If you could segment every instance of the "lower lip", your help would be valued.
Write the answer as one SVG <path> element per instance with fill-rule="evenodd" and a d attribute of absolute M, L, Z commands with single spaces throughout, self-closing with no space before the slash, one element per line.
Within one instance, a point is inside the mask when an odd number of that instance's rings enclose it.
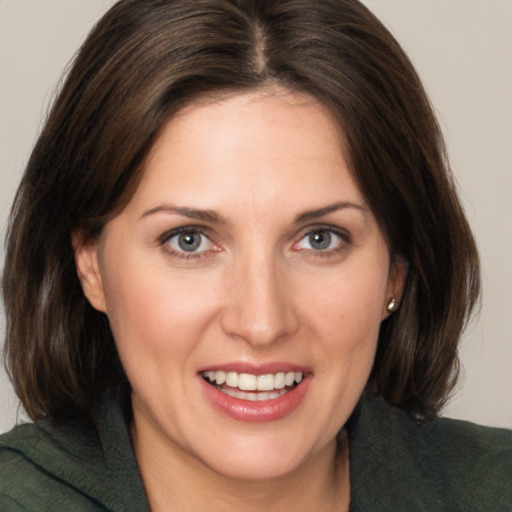
<path fill-rule="evenodd" d="M 297 409 L 301 403 L 308 389 L 311 379 L 311 375 L 307 375 L 300 384 L 282 396 L 272 400 L 254 402 L 235 398 L 227 395 L 208 383 L 201 375 L 198 375 L 198 379 L 207 398 L 217 410 L 230 417 L 239 421 L 257 423 L 275 421 L 287 416 Z"/>

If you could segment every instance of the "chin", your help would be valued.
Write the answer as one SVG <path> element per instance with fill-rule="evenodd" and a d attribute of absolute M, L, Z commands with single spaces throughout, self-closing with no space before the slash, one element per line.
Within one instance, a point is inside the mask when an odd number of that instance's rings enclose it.
<path fill-rule="evenodd" d="M 293 460 L 276 460 L 274 457 L 266 459 L 260 457 L 256 460 L 244 459 L 237 457 L 233 459 L 231 457 L 221 463 L 211 465 L 210 469 L 226 478 L 243 481 L 258 481 L 273 480 L 283 478 L 290 474 L 295 472 L 300 466 L 300 462 Z"/>
<path fill-rule="evenodd" d="M 303 441 L 304 437 L 297 434 L 294 438 L 291 434 L 283 437 L 279 436 L 273 439 L 265 439 L 265 435 L 248 436 L 231 443 L 223 449 L 220 445 L 218 452 L 204 461 L 208 467 L 216 473 L 231 479 L 257 481 L 276 479 L 282 478 L 299 470 L 315 455 L 311 446 L 293 446 L 292 439 Z"/>

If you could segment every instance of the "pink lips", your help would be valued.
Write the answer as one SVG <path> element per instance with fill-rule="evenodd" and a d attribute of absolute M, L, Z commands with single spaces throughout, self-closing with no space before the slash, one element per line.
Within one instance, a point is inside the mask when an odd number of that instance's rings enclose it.
<path fill-rule="evenodd" d="M 252 365 L 242 365 L 238 363 L 208 368 L 208 370 L 216 370 L 235 371 L 239 373 L 248 373 L 259 375 L 281 371 L 304 372 L 304 378 L 301 383 L 278 398 L 261 401 L 250 401 L 229 396 L 210 384 L 202 376 L 200 371 L 198 375 L 198 380 L 207 399 L 218 411 L 238 421 L 258 423 L 278 420 L 290 414 L 298 408 L 305 396 L 312 379 L 312 375 L 307 369 L 293 365 L 284 365 L 278 363 L 256 367 Z"/>

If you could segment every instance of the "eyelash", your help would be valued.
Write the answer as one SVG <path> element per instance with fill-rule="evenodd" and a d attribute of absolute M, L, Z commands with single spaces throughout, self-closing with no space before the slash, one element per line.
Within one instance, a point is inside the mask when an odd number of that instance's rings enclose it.
<path fill-rule="evenodd" d="M 174 238 L 184 234 L 192 234 L 207 238 L 210 243 L 215 247 L 210 237 L 205 232 L 205 228 L 201 226 L 185 226 L 183 227 L 174 229 L 163 234 L 159 239 L 159 245 L 163 247 L 172 257 L 178 260 L 198 260 L 209 256 L 213 252 L 219 252 L 218 249 L 198 251 L 199 252 L 191 252 L 175 250 L 169 247 L 169 242 Z M 300 252 L 301 248 L 295 249 L 295 247 L 307 237 L 313 234 L 323 232 L 328 233 L 340 239 L 339 244 L 333 248 L 324 250 L 302 249 L 317 257 L 329 257 L 342 251 L 351 242 L 349 234 L 345 231 L 333 226 L 327 225 L 318 225 L 305 228 L 301 233 L 299 240 L 293 244 L 294 252 Z"/>
<path fill-rule="evenodd" d="M 178 260 L 196 260 L 207 257 L 210 252 L 219 252 L 216 250 L 210 250 L 194 252 L 181 251 L 172 249 L 168 244 L 172 239 L 184 234 L 199 235 L 208 239 L 210 243 L 214 245 L 209 236 L 205 232 L 204 227 L 198 226 L 184 226 L 186 227 L 177 228 L 163 234 L 159 240 L 159 245 L 163 247 L 165 251 L 171 255 L 174 258 Z"/>
<path fill-rule="evenodd" d="M 339 239 L 339 243 L 334 248 L 322 250 L 305 249 L 310 254 L 316 257 L 330 257 L 343 251 L 347 245 L 351 243 L 351 238 L 348 232 L 332 225 L 317 225 L 313 226 L 309 226 L 303 230 L 298 241 L 294 243 L 294 248 L 301 242 L 313 234 L 323 232 L 328 233 L 332 236 L 333 235 Z M 301 251 L 300 247 L 297 251 Z"/>

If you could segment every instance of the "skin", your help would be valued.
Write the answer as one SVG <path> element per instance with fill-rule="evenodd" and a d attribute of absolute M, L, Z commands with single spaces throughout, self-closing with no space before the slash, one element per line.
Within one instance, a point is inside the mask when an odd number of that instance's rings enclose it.
<path fill-rule="evenodd" d="M 277 89 L 246 92 L 192 105 L 166 124 L 149 156 L 143 178 L 130 203 L 106 227 L 97 243 L 85 245 L 75 236 L 76 265 L 86 295 L 94 308 L 107 313 L 122 362 L 133 388 L 133 443 L 153 511 L 164 510 L 171 501 L 178 510 L 346 510 L 349 502 L 348 443 L 337 449 L 336 435 L 351 414 L 365 386 L 373 363 L 379 328 L 391 297 L 399 298 L 404 278 L 403 266 L 392 262 L 384 235 L 348 169 L 338 126 L 324 107 L 310 97 Z M 228 362 L 267 363 L 277 361 L 308 367 L 313 377 L 301 405 L 280 420 L 256 423 L 237 421 L 211 406 L 198 383 L 198 372 L 207 367 Z M 199 229 L 200 247 L 193 253 L 183 251 L 174 230 L 188 226 Z M 310 233 L 330 232 L 331 242 L 326 250 L 311 245 Z M 206 211 L 211 215 L 190 219 L 190 209 Z"/>

